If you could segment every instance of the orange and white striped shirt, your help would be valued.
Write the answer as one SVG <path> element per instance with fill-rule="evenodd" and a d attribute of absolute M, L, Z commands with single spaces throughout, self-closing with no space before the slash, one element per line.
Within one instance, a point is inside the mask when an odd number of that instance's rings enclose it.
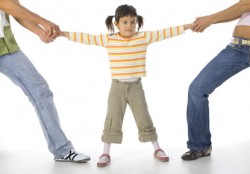
<path fill-rule="evenodd" d="M 150 31 L 138 32 L 130 38 L 125 38 L 121 37 L 119 33 L 111 34 L 113 35 L 107 34 L 93 35 L 85 33 L 77 32 L 69 32 L 69 40 L 90 45 L 96 45 L 101 46 L 106 48 L 110 59 L 110 63 L 111 73 L 112 79 L 125 79 L 138 78 L 146 76 L 146 54 L 147 48 L 149 44 L 182 34 L 185 32 L 183 25 L 179 26 L 171 27 L 160 30 L 154 31 Z"/>

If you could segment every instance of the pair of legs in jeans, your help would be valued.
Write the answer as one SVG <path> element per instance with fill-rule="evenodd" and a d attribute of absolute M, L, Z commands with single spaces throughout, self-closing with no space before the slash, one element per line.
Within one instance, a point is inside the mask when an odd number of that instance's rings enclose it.
<path fill-rule="evenodd" d="M 21 51 L 17 51 L 17 52 L 0 56 L 0 72 L 7 76 L 11 80 L 18 86 L 22 89 L 29 99 L 35 108 L 45 137 L 48 144 L 49 151 L 54 155 L 55 159 L 60 159 L 64 157 L 70 152 L 70 150 L 74 149 L 72 144 L 66 137 L 62 129 L 61 128 L 57 112 L 53 100 L 53 93 L 51 92 L 47 83 L 44 79 L 37 71 L 30 61 L 28 59 Z"/>
<path fill-rule="evenodd" d="M 211 147 L 211 135 L 209 125 L 209 105 L 208 98 L 211 93 L 219 86 L 228 79 L 239 72 L 249 67 L 250 63 L 249 61 L 250 57 L 250 46 L 242 45 L 236 45 L 230 44 L 224 49 L 213 59 L 209 62 L 194 80 L 189 87 L 188 98 L 187 114 L 188 132 L 188 138 L 187 147 L 192 150 L 198 151 L 202 151 L 206 150 Z"/>

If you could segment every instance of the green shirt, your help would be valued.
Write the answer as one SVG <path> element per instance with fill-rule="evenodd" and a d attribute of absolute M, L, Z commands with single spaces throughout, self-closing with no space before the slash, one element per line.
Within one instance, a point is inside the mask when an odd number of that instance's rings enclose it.
<path fill-rule="evenodd" d="M 5 26 L 4 29 L 4 38 L 0 38 L 0 56 L 3 55 L 12 53 L 18 51 L 20 48 L 17 43 L 11 30 L 11 27 L 9 26 Z M 6 17 L 9 22 L 9 15 L 6 14 Z"/>

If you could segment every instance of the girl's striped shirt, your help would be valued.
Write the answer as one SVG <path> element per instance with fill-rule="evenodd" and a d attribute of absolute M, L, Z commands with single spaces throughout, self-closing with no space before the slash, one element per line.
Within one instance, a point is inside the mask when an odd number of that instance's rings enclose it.
<path fill-rule="evenodd" d="M 95 45 L 105 47 L 107 50 L 109 57 L 111 71 L 111 75 L 112 79 L 123 79 L 138 78 L 146 76 L 146 54 L 147 48 L 149 44 L 182 34 L 184 34 L 185 30 L 183 25 L 179 26 L 171 27 L 160 30 L 154 31 L 150 31 L 138 32 L 134 34 L 131 38 L 125 38 L 121 37 L 119 33 L 111 34 L 105 34 L 95 35 L 79 32 L 69 32 L 69 40 L 89 45 Z"/>

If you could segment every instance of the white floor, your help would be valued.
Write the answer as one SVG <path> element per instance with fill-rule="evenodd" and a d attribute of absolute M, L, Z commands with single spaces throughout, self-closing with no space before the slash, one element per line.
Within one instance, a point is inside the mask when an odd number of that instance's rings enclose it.
<path fill-rule="evenodd" d="M 212 156 L 203 158 L 195 161 L 188 162 L 180 160 L 180 156 L 183 152 L 183 149 L 175 148 L 168 150 L 171 160 L 166 163 L 159 162 L 150 156 L 153 155 L 143 149 L 138 149 L 121 151 L 113 156 L 111 165 L 105 168 L 97 168 L 96 166 L 97 156 L 92 155 L 92 160 L 87 163 L 80 164 L 74 163 L 69 163 L 55 162 L 48 153 L 43 150 L 39 151 L 32 150 L 30 151 L 20 151 L 0 150 L 0 173 L 3 174 L 66 174 L 80 174 L 84 173 L 93 174 L 142 174 L 161 174 L 165 173 L 184 174 L 223 174 L 230 173 L 249 174 L 250 170 L 249 162 L 250 158 L 250 152 L 249 150 L 250 142 L 243 144 L 237 144 L 230 146 L 220 147 L 213 150 Z"/>

